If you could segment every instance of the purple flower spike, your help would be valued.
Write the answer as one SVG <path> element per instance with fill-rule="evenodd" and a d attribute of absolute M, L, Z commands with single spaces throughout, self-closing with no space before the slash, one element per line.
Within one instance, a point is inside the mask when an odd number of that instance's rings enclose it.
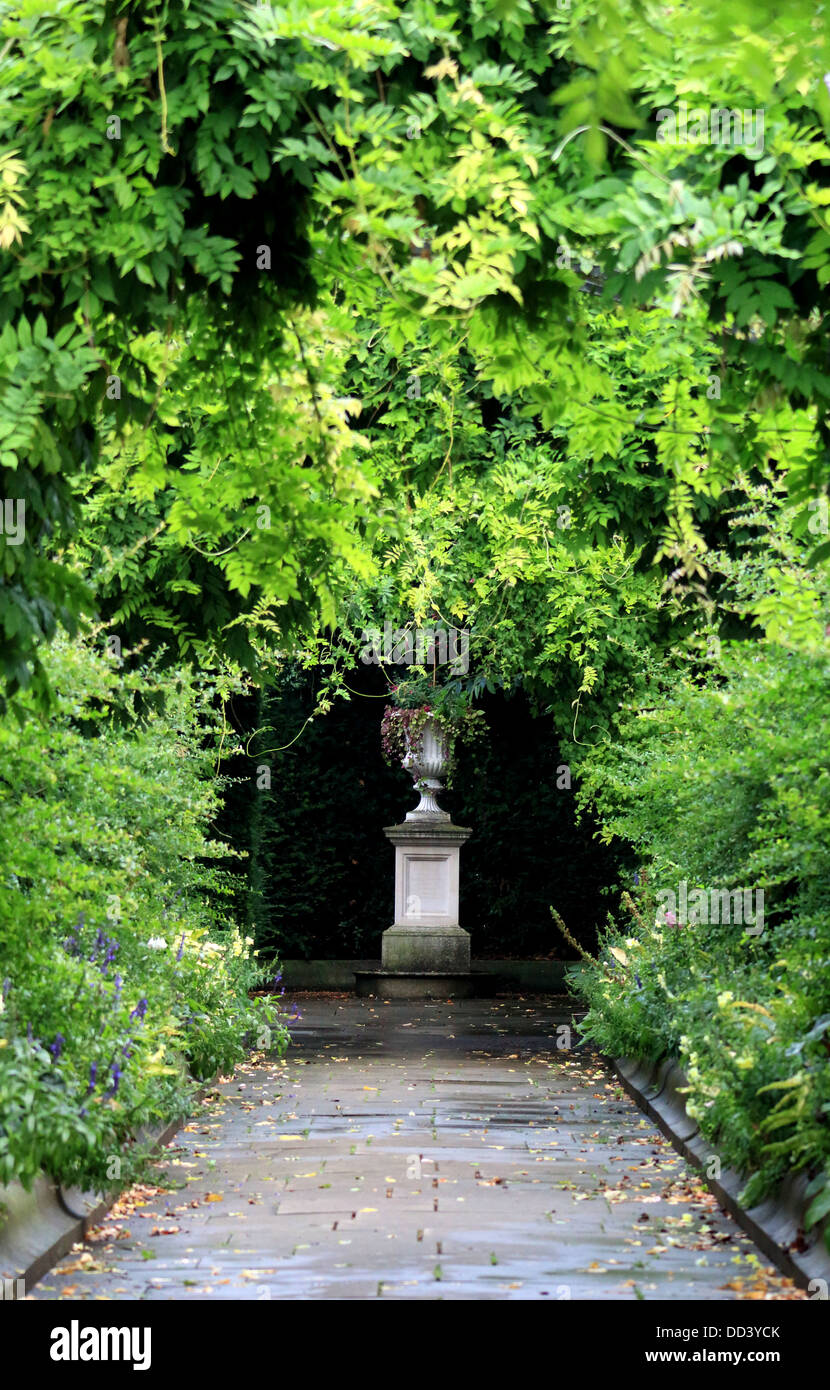
<path fill-rule="evenodd" d="M 130 1018 L 138 1018 L 142 1020 L 144 1019 L 148 1006 L 148 1002 L 146 998 L 142 998 L 139 1002 L 134 1010 L 130 1014 Z"/>
<path fill-rule="evenodd" d="M 182 959 L 184 948 L 185 934 L 183 931 L 178 951 L 176 957 L 177 962 Z"/>
<path fill-rule="evenodd" d="M 6 977 L 3 981 L 2 986 L 2 997 L 4 1002 L 8 994 L 10 986 L 10 978 Z"/>
<path fill-rule="evenodd" d="M 87 1094 L 90 1094 L 95 1088 L 97 1077 L 97 1063 L 93 1061 L 90 1065 L 89 1078 L 89 1085 Z"/>
<path fill-rule="evenodd" d="M 76 955 L 80 954 L 80 949 L 78 933 L 80 925 L 82 925 L 82 919 L 79 919 L 79 923 L 75 924 L 70 930 L 70 935 L 64 939 L 63 944 L 64 950 L 71 955 Z"/>
<path fill-rule="evenodd" d="M 66 1040 L 64 1036 L 59 1033 L 57 1033 L 53 1042 L 49 1045 L 48 1050 L 52 1055 L 56 1062 L 60 1057 Z"/>

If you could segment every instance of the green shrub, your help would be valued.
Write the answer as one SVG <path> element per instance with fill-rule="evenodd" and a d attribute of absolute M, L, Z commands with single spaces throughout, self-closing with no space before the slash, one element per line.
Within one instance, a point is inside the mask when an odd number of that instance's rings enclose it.
<path fill-rule="evenodd" d="M 656 693 L 648 708 L 622 710 L 616 734 L 588 752 L 580 768 L 582 802 L 599 814 L 604 838 L 620 837 L 636 849 L 642 866 L 619 915 L 608 924 L 597 965 L 580 972 L 578 987 L 589 1003 L 586 1033 L 610 1054 L 677 1055 L 689 1076 L 688 1109 L 727 1162 L 752 1175 L 744 1196 L 755 1201 L 788 1171 L 806 1169 L 813 1177 L 812 1221 L 830 1211 L 830 787 L 825 720 L 830 663 L 821 644 L 794 650 L 770 641 L 728 644 L 710 674 L 678 676 Z M 688 894 L 742 888 L 764 893 L 763 922 L 717 921 L 711 898 L 699 921 L 671 924 L 664 892 L 686 882 Z"/>
<path fill-rule="evenodd" d="M 214 690 L 210 682 L 147 665 L 129 674 L 84 643 L 58 641 L 44 655 L 55 697 L 52 716 L 0 720 L 0 1111 L 0 1183 L 19 1179 L 28 1185 L 41 1169 L 56 1179 L 92 1186 L 138 1171 L 141 1147 L 130 1141 L 140 1127 L 186 1113 L 196 1082 L 233 1067 L 253 1042 L 283 1049 L 287 1036 L 274 1005 L 248 996 L 263 974 L 227 910 L 232 877 L 210 861 L 229 855 L 209 834 L 221 802 L 221 784 L 213 776 Z"/>

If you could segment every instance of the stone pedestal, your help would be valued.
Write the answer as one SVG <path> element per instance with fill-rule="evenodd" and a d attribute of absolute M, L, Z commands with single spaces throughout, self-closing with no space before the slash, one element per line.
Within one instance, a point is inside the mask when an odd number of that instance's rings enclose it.
<path fill-rule="evenodd" d="M 470 936 L 458 923 L 460 847 L 470 836 L 471 830 L 453 825 L 445 812 L 415 815 L 399 825 L 385 828 L 384 832 L 395 847 L 395 922 L 382 936 L 382 970 L 411 973 L 461 974 L 470 971 Z"/>
<path fill-rule="evenodd" d="M 356 992 L 363 997 L 381 994 L 389 998 L 434 998 L 461 997 L 474 993 L 478 982 L 470 968 L 470 935 L 458 924 L 460 848 L 472 831 L 454 825 L 436 801 L 441 788 L 440 775 L 445 765 L 447 752 L 443 734 L 435 719 L 426 720 L 419 738 L 410 746 L 402 765 L 412 774 L 421 801 L 401 824 L 385 828 L 384 832 L 395 848 L 395 921 L 383 935 L 381 970 L 355 970 Z"/>

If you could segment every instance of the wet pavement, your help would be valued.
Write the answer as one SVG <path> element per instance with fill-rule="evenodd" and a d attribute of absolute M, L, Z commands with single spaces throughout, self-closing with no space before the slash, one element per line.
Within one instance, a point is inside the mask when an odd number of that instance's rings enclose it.
<path fill-rule="evenodd" d="M 84 1245 L 75 1248 L 31 1291 L 34 1299 L 639 1299 L 656 1300 L 792 1299 L 804 1296 L 772 1268 L 590 1050 L 578 1046 L 567 999 L 528 996 L 451 1002 L 359 1000 L 348 994 L 297 997 L 301 1018 L 291 1025 L 293 1044 L 284 1060 L 256 1058 L 213 1089 L 165 1152 L 156 1186 L 132 1188 Z"/>

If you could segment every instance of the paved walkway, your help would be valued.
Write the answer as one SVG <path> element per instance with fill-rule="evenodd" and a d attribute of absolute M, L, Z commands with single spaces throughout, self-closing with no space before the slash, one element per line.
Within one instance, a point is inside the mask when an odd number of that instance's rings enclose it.
<path fill-rule="evenodd" d="M 214 1091 L 170 1147 L 165 1167 L 176 1187 L 132 1189 L 85 1247 L 77 1247 L 33 1290 L 34 1298 L 265 1299 L 714 1299 L 799 1297 L 689 1173 L 683 1162 L 589 1051 L 556 1049 L 571 1021 L 566 1000 L 524 998 L 433 1003 L 385 1003 L 329 994 L 302 1000 L 288 1058 L 248 1064 Z"/>

